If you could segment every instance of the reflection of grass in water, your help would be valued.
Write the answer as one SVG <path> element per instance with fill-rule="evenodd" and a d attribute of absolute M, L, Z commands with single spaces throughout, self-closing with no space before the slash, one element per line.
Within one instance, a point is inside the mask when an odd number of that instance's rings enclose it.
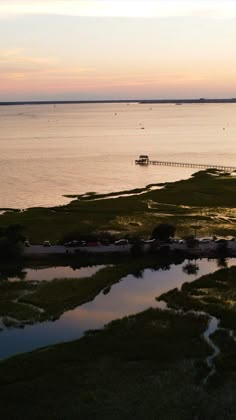
<path fill-rule="evenodd" d="M 20 223 L 26 227 L 26 234 L 32 241 L 41 242 L 46 239 L 54 241 L 58 240 L 65 234 L 72 231 L 78 231 L 82 234 L 94 233 L 109 230 L 132 234 L 148 237 L 156 224 L 165 222 L 174 223 L 177 227 L 177 235 L 186 235 L 190 230 L 190 225 L 201 223 L 201 235 L 215 234 L 219 235 L 227 234 L 231 235 L 233 230 L 232 220 L 223 219 L 218 216 L 229 218 L 231 211 L 235 217 L 236 197 L 236 177 L 212 176 L 201 170 L 196 176 L 186 180 L 166 184 L 164 188 L 157 190 L 145 190 L 140 196 L 136 193 L 141 189 L 133 190 L 133 194 L 127 197 L 111 198 L 113 193 L 105 195 L 104 200 L 94 200 L 92 195 L 90 199 L 74 200 L 67 205 L 50 208 L 33 208 L 21 213 L 7 213 L 1 216 L 2 225 Z M 150 202 L 157 204 L 150 207 Z M 130 220 L 136 222 L 130 224 Z"/>

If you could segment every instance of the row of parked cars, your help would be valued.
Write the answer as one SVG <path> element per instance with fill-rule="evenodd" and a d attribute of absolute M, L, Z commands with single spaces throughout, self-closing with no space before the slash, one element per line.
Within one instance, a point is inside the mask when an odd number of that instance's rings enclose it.
<path fill-rule="evenodd" d="M 119 239 L 112 243 L 109 240 L 95 241 L 88 242 L 84 240 L 74 240 L 64 243 L 65 248 L 66 247 L 74 247 L 93 246 L 106 245 L 104 246 L 113 245 L 118 245 L 116 246 L 124 245 L 128 245 L 129 243 L 128 239 Z M 218 243 L 222 243 L 228 241 L 225 239 L 219 239 L 215 237 L 216 238 L 200 238 L 196 240 L 200 243 L 208 243 L 213 242 Z M 182 239 L 173 238 L 168 240 L 169 241 L 165 241 L 165 243 L 171 243 L 182 244 L 186 243 L 186 240 Z M 151 239 L 147 240 L 140 240 L 145 244 L 151 244 L 157 240 L 155 239 Z M 47 240 L 45 241 L 41 244 L 45 247 L 49 247 L 51 246 L 51 242 Z M 24 243 L 25 246 L 28 247 L 31 245 L 29 241 L 27 239 Z M 227 240 L 234 241 L 236 241 L 235 240 L 234 236 Z"/>
<path fill-rule="evenodd" d="M 48 241 L 44 241 L 42 245 L 45 247 L 50 247 L 51 246 L 51 242 L 47 240 Z M 30 247 L 31 245 L 29 241 L 27 240 L 24 241 L 24 246 L 26 247 Z"/>
<path fill-rule="evenodd" d="M 83 240 L 77 241 L 79 240 L 74 240 L 67 242 L 63 245 L 67 247 L 86 246 L 93 246 L 106 245 L 104 246 L 112 245 L 112 244 L 109 240 L 95 241 L 91 242 L 87 242 Z M 120 239 L 116 241 L 115 240 L 114 245 L 125 245 L 129 244 L 129 241 L 126 239 Z"/>
<path fill-rule="evenodd" d="M 235 241 L 235 237 L 232 237 L 228 239 L 213 237 L 215 238 L 196 238 L 196 242 L 197 241 L 200 243 L 212 243 L 210 242 L 219 243 L 224 243 L 230 241 Z M 184 243 L 187 241 L 183 239 L 181 240 L 177 240 L 178 243 Z M 173 242 L 177 241 L 175 240 L 171 241 Z"/>
<path fill-rule="evenodd" d="M 64 246 L 67 247 L 95 246 L 104 245 L 108 245 L 106 246 L 113 244 L 108 240 L 104 240 L 100 242 L 100 241 L 87 242 L 84 240 L 74 240 L 64 243 Z M 129 241 L 126 239 L 120 239 L 116 241 L 115 240 L 114 245 L 125 245 L 129 244 Z M 44 241 L 42 245 L 45 247 L 49 247 L 51 246 L 51 242 L 47 240 L 48 241 Z M 25 247 L 30 247 L 31 245 L 29 241 L 27 240 L 23 242 Z"/>

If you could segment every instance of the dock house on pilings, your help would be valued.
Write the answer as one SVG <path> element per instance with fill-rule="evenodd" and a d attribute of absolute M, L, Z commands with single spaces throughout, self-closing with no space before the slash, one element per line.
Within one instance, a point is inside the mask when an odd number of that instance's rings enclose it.
<path fill-rule="evenodd" d="M 147 155 L 140 155 L 138 159 L 135 160 L 135 164 L 144 165 L 148 165 L 149 163 L 149 156 Z"/>

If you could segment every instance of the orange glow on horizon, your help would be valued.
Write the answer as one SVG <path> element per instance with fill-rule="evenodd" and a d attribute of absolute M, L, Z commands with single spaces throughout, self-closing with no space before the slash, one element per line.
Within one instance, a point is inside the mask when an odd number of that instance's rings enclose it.
<path fill-rule="evenodd" d="M 228 96 L 232 97 L 232 89 L 236 89 L 236 82 L 233 74 L 229 75 L 223 82 L 220 75 L 179 74 L 175 75 L 168 74 L 166 77 L 165 74 L 149 77 L 146 75 L 140 75 L 135 77 L 122 75 L 118 75 L 100 76 L 96 75 L 92 78 L 85 75 L 77 77 L 66 73 L 60 73 L 58 74 L 52 73 L 50 78 L 48 74 L 34 75 L 31 77 L 23 75 L 16 77 L 12 75 L 11 77 L 3 76 L 1 80 L 1 89 L 2 93 L 31 94 L 31 95 L 44 93 L 47 95 L 69 92 L 68 93 L 85 93 L 107 95 L 109 96 L 111 92 L 119 97 L 122 89 L 125 93 L 125 97 L 133 96 L 140 97 L 157 96 L 157 97 L 169 95 L 173 97 L 182 96 L 202 96 L 198 93 L 209 92 L 216 90 L 225 96 L 224 92 L 228 92 Z"/>

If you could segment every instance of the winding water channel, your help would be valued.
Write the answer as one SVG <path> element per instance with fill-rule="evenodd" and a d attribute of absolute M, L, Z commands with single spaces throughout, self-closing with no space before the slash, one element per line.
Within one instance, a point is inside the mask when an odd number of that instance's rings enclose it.
<path fill-rule="evenodd" d="M 210 377 L 211 376 L 215 373 L 216 369 L 215 367 L 214 360 L 218 355 L 220 352 L 220 348 L 212 341 L 211 336 L 218 328 L 220 320 L 214 317 L 210 317 L 209 324 L 208 322 L 208 327 L 204 333 L 204 338 L 212 350 L 212 353 L 207 357 L 206 362 L 210 370 L 208 375 L 204 378 L 203 384 L 205 385 Z"/>
<path fill-rule="evenodd" d="M 121 279 L 119 283 L 113 285 L 107 294 L 101 293 L 97 295 L 95 299 L 72 310 L 65 312 L 58 320 L 39 323 L 32 325 L 27 325 L 23 328 L 17 328 L 3 329 L 0 333 L 0 358 L 3 359 L 22 352 L 27 352 L 45 346 L 77 339 L 82 336 L 86 330 L 100 328 L 109 322 L 115 319 L 140 312 L 150 307 L 154 307 L 165 308 L 165 302 L 156 302 L 155 297 L 176 287 L 180 288 L 183 283 L 187 281 L 192 281 L 204 275 L 215 271 L 219 268 L 216 260 L 199 259 L 195 261 L 199 268 L 196 274 L 188 274 L 182 269 L 187 265 L 187 260 L 178 265 L 171 264 L 168 270 L 161 269 L 157 270 L 147 269 L 143 270 L 142 276 L 136 277 L 133 275 L 129 275 Z M 211 318 L 207 329 L 204 335 L 205 339 L 212 348 L 212 353 L 207 360 L 208 365 L 213 371 L 213 359 L 216 357 L 218 350 L 210 338 L 211 333 L 215 331 L 218 325 L 218 320 Z M 47 270 L 47 281 L 55 277 L 55 269 L 58 277 L 81 277 L 81 271 L 66 267 L 54 268 L 42 269 Z M 37 270 L 27 270 L 26 280 L 40 281 L 46 274 L 39 269 Z M 89 267 L 90 276 L 103 266 Z M 232 258 L 228 260 L 228 267 L 236 264 L 236 258 Z"/>

